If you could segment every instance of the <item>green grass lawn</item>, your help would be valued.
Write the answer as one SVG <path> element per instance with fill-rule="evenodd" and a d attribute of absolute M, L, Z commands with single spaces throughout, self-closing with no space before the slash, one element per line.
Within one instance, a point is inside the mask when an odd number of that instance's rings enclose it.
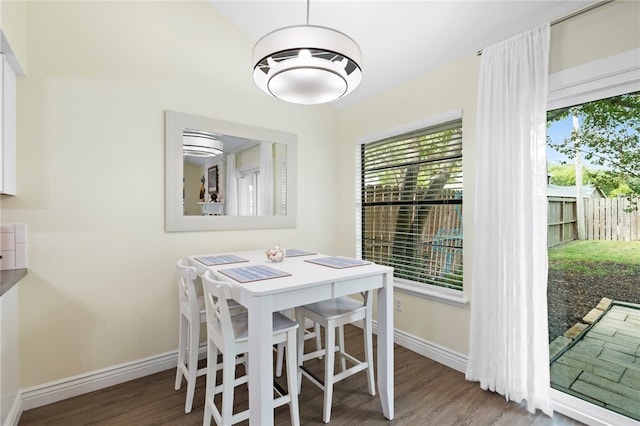
<path fill-rule="evenodd" d="M 548 249 L 549 269 L 593 275 L 607 275 L 613 273 L 640 273 L 640 241 L 574 241 Z"/>

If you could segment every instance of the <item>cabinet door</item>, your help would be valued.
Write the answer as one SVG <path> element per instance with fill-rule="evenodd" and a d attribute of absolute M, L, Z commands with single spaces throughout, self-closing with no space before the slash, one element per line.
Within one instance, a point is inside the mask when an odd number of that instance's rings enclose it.
<path fill-rule="evenodd" d="M 0 193 L 14 195 L 16 194 L 16 75 L 14 71 L 7 61 L 5 55 L 1 55 L 2 61 L 0 68 L 1 91 L 0 96 L 0 127 L 1 131 L 0 152 Z"/>

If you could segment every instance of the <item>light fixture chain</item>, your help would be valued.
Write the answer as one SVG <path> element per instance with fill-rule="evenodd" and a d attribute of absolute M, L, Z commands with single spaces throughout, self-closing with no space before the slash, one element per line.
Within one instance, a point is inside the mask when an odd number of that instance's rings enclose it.
<path fill-rule="evenodd" d="M 309 6 L 310 0 L 307 0 L 307 7 L 306 20 L 306 24 L 309 25 Z"/>

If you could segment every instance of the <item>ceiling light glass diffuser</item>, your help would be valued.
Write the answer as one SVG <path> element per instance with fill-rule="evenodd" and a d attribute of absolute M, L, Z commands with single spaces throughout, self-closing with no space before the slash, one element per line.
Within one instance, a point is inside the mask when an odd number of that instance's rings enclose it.
<path fill-rule="evenodd" d="M 358 44 L 344 33 L 325 27 L 309 25 L 298 25 L 279 29 L 266 35 L 257 42 L 253 51 L 253 78 L 258 87 L 270 95 L 288 102 L 308 105 L 326 103 L 340 98 L 350 93 L 357 88 L 362 79 L 361 62 L 361 52 Z"/>
<path fill-rule="evenodd" d="M 211 133 L 198 130 L 184 129 L 183 134 L 183 153 L 185 156 L 204 157 L 212 157 L 221 154 L 223 151 L 223 143 L 219 140 Z"/>

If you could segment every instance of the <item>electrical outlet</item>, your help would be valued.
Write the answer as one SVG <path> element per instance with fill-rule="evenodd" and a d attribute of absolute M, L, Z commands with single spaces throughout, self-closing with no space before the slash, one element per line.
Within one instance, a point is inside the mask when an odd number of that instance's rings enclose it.
<path fill-rule="evenodd" d="M 399 312 L 403 311 L 402 310 L 402 306 L 401 301 L 400 299 L 395 299 L 395 310 Z"/>

